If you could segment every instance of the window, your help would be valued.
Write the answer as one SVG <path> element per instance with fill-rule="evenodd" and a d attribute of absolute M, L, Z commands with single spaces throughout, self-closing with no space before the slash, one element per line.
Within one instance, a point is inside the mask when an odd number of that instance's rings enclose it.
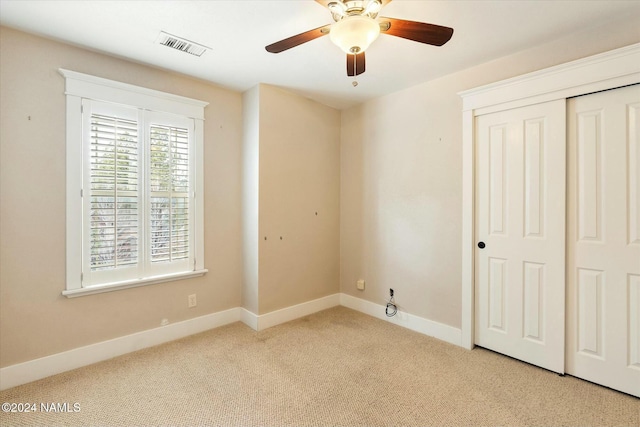
<path fill-rule="evenodd" d="M 204 107 L 207 103 L 60 69 L 66 80 L 67 110 L 67 286 L 63 294 L 71 297 L 196 276 L 206 273 L 203 264 L 202 156 Z"/>

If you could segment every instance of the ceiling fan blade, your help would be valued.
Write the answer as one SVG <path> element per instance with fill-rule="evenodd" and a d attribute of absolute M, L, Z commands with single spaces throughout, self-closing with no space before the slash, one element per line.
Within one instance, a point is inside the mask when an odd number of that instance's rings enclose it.
<path fill-rule="evenodd" d="M 356 55 L 352 54 L 346 54 L 347 60 L 347 75 L 351 77 L 359 75 L 365 72 L 365 54 L 366 53 L 362 52 Z"/>
<path fill-rule="evenodd" d="M 265 47 L 266 50 L 271 53 L 279 53 L 325 35 L 329 34 L 331 25 L 329 24 L 322 27 L 307 31 L 279 41 Z"/>
<path fill-rule="evenodd" d="M 381 25 L 381 30 L 383 33 L 419 42 L 437 46 L 441 46 L 450 40 L 454 30 L 451 28 L 432 24 L 385 17 L 380 17 L 379 21 Z M 389 23 L 389 26 L 386 30 L 384 27 L 385 23 Z"/>

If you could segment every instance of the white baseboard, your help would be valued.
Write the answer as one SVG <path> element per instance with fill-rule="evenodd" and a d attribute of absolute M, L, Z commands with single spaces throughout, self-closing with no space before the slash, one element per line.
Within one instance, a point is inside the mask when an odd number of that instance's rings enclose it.
<path fill-rule="evenodd" d="M 245 317 L 243 317 L 243 322 L 255 330 L 259 331 L 293 320 L 333 307 L 340 305 L 341 294 L 333 294 L 328 296 L 289 307 L 261 315 L 256 315 L 246 310 Z"/>
<path fill-rule="evenodd" d="M 139 350 L 171 341 L 214 328 L 242 320 L 241 308 L 234 308 L 228 310 L 199 317 L 136 333 L 59 353 L 10 366 L 0 369 L 0 390 L 3 390 L 105 360 Z"/>
<path fill-rule="evenodd" d="M 249 327 L 254 330 L 258 330 L 258 316 L 256 315 L 252 312 L 243 308 L 241 308 L 241 322 L 243 323 Z"/>
<path fill-rule="evenodd" d="M 446 325 L 417 316 L 403 312 L 400 309 L 394 317 L 387 317 L 385 313 L 386 306 L 378 304 L 342 293 L 340 296 L 340 304 L 346 307 L 398 325 L 406 328 L 441 340 L 461 347 L 461 329 Z"/>
<path fill-rule="evenodd" d="M 384 306 L 345 294 L 338 293 L 262 315 L 257 315 L 243 308 L 239 307 L 183 321 L 63 352 L 0 369 L 0 390 L 7 389 L 132 352 L 178 339 L 228 324 L 240 321 L 253 329 L 258 331 L 324 310 L 336 306 L 341 305 L 418 332 L 460 346 L 462 330 L 400 311 L 392 318 L 386 317 Z"/>

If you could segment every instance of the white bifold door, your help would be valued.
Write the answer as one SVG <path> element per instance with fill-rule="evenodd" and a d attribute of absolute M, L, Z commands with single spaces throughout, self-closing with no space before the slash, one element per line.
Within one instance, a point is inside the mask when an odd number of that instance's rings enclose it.
<path fill-rule="evenodd" d="M 567 373 L 640 397 L 640 84 L 628 87 L 579 97 L 568 101 L 568 184 L 567 294 Z"/>
<path fill-rule="evenodd" d="M 475 275 L 475 344 L 560 373 L 564 372 L 565 324 L 565 276 L 566 102 L 561 100 L 478 116 L 475 125 L 476 157 L 476 187 L 475 224 L 476 234 Z"/>

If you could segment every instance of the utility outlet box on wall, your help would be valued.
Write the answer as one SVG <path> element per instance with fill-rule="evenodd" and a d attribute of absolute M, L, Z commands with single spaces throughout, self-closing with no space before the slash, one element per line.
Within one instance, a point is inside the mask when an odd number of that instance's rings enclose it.
<path fill-rule="evenodd" d="M 364 290 L 365 288 L 365 281 L 362 279 L 361 279 L 357 281 L 356 286 L 358 290 Z"/>

